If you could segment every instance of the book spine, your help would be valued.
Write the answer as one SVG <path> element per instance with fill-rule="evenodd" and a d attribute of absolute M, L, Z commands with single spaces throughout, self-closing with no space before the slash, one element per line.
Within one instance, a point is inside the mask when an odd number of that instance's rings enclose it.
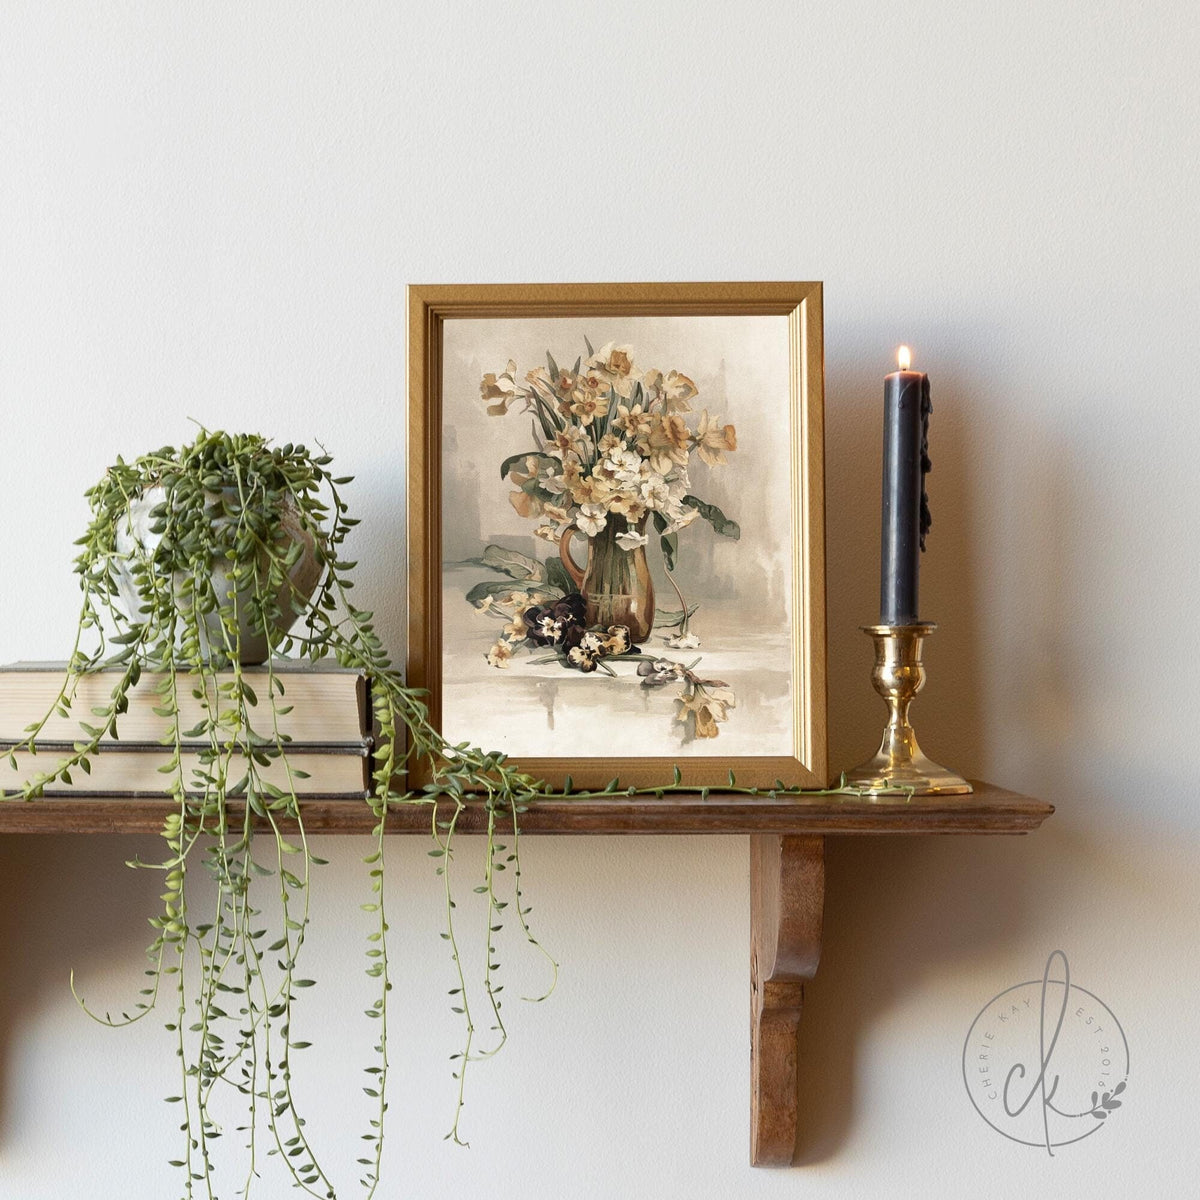
<path fill-rule="evenodd" d="M 362 729 L 364 738 L 370 747 L 367 756 L 367 785 L 370 790 L 369 794 L 374 795 L 376 758 L 374 750 L 377 743 L 374 714 L 372 686 L 370 676 L 364 675 L 362 681 L 363 692 Z"/>
<path fill-rule="evenodd" d="M 44 792 L 45 799 L 105 799 L 160 800 L 177 799 L 174 795 L 165 791 L 118 789 L 99 789 L 87 790 L 77 787 L 57 788 L 48 785 Z M 365 790 L 334 792 L 328 791 L 296 792 L 296 800 L 301 803 L 311 800 L 333 800 L 362 801 L 371 799 L 373 793 Z M 188 789 L 184 796 L 193 799 L 202 799 L 205 793 Z M 233 793 L 227 797 L 228 801 L 236 803 L 244 801 L 244 794 Z"/>
<path fill-rule="evenodd" d="M 372 757 L 373 745 L 370 740 L 357 742 L 327 742 L 285 743 L 281 749 L 270 743 L 260 748 L 269 754 L 279 749 L 287 757 L 311 755 L 352 755 L 365 758 Z M 110 759 L 126 754 L 162 754 L 171 751 L 172 745 L 156 742 L 120 741 L 101 741 L 91 753 L 95 755 L 104 754 Z M 237 754 L 243 754 L 243 747 L 239 744 L 221 743 L 214 747 L 208 742 L 185 742 L 181 746 L 186 755 L 195 756 L 209 749 L 222 755 L 232 749 Z M 39 755 L 74 754 L 76 743 L 60 740 L 38 740 L 36 744 Z M 22 741 L 0 740 L 0 756 L 14 750 L 24 750 L 27 744 Z"/>

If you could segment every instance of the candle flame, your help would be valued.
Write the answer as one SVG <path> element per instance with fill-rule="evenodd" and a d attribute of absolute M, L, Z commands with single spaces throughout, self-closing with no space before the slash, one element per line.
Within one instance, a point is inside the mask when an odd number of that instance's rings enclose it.
<path fill-rule="evenodd" d="M 898 366 L 900 371 L 908 371 L 911 364 L 911 352 L 909 347 L 903 345 L 899 347 L 897 355 Z"/>

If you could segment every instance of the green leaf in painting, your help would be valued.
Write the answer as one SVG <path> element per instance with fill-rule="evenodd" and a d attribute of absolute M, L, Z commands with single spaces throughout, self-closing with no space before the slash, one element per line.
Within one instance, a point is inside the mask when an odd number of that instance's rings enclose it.
<path fill-rule="evenodd" d="M 673 571 L 676 565 L 678 546 L 678 538 L 676 533 L 665 533 L 668 523 L 661 513 L 655 511 L 652 515 L 653 522 L 656 529 L 660 534 L 660 546 L 664 559 L 665 565 L 668 571 Z"/>
<path fill-rule="evenodd" d="M 740 538 L 741 529 L 737 522 L 731 520 L 717 507 L 701 500 L 697 497 L 689 494 L 684 496 L 682 502 L 696 510 L 703 518 L 709 522 L 717 534 L 736 540 Z"/>
<path fill-rule="evenodd" d="M 684 610 L 657 609 L 654 624 L 654 628 L 673 628 L 681 625 L 684 617 Z M 686 614 L 689 619 L 698 611 L 699 604 L 688 605 Z"/>
<path fill-rule="evenodd" d="M 511 468 L 528 457 L 544 457 L 536 451 L 527 451 L 510 456 L 504 460 L 500 469 L 500 475 L 501 479 L 506 478 Z"/>
<path fill-rule="evenodd" d="M 515 591 L 519 592 L 527 590 L 509 580 L 494 581 L 490 580 L 481 582 L 473 586 L 466 594 L 466 601 L 477 607 L 488 596 L 496 597 L 510 594 Z"/>
<path fill-rule="evenodd" d="M 494 544 L 489 544 L 481 557 L 465 560 L 466 562 L 484 567 L 505 574 L 514 579 L 539 583 L 546 582 L 546 570 L 545 565 L 533 558 L 516 551 Z"/>
<path fill-rule="evenodd" d="M 576 587 L 560 558 L 554 558 L 546 561 L 545 566 L 548 586 L 565 595 L 575 591 Z"/>

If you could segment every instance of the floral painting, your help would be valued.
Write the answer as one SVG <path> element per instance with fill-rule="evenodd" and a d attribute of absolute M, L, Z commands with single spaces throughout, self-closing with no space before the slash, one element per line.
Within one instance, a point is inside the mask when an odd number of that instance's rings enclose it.
<path fill-rule="evenodd" d="M 443 629 L 442 720 L 446 736 L 484 741 L 514 755 L 543 758 L 609 755 L 659 757 L 793 755 L 790 559 L 792 554 L 789 350 L 785 318 L 707 316 L 504 319 L 448 322 L 444 340 L 442 458 Z"/>

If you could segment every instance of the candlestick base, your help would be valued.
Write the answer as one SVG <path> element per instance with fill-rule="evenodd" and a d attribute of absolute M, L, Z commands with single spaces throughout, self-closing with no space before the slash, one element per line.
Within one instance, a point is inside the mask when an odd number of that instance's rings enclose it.
<path fill-rule="evenodd" d="M 926 674 L 922 660 L 922 642 L 938 627 L 932 621 L 903 625 L 878 625 L 861 627 L 875 642 L 875 661 L 872 673 L 872 684 L 888 706 L 890 715 L 879 751 L 874 757 L 846 774 L 846 783 L 874 795 L 901 792 L 947 795 L 970 794 L 973 788 L 961 776 L 931 761 L 921 751 L 908 718 L 908 711 L 913 699 L 925 684 Z"/>

